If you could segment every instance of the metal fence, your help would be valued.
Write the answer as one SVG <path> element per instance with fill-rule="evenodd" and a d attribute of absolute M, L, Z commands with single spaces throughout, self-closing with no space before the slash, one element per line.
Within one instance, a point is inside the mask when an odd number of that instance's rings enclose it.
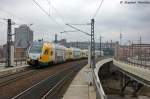
<path fill-rule="evenodd" d="M 12 65 L 17 66 L 22 66 L 27 64 L 26 61 L 27 58 L 26 55 L 27 57 L 26 52 L 18 51 L 20 52 L 15 52 L 14 57 L 14 64 Z M 3 58 L 0 58 L 0 67 L 4 67 L 8 65 L 6 64 L 7 62 L 6 56 L 5 54 Z"/>
<path fill-rule="evenodd" d="M 27 64 L 26 59 L 15 59 L 14 62 L 14 66 L 22 66 Z M 3 67 L 8 65 L 6 64 L 6 62 L 7 64 L 6 59 L 1 59 L 0 62 L 0 66 Z"/>

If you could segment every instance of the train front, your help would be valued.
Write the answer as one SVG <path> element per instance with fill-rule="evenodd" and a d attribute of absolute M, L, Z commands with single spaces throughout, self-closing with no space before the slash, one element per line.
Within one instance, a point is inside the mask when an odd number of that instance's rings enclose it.
<path fill-rule="evenodd" d="M 39 61 L 38 61 L 40 57 L 41 56 L 43 43 L 41 42 L 33 42 L 31 46 L 29 48 L 28 52 L 28 56 L 27 63 L 32 66 L 34 66 L 39 65 Z"/>

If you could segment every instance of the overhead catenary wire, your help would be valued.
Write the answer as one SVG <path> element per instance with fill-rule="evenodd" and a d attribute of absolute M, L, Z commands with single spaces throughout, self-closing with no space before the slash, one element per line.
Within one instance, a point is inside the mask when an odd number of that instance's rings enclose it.
<path fill-rule="evenodd" d="M 0 18 L 0 20 L 3 20 L 1 21 L 0 22 L 2 24 L 6 25 L 8 24 L 2 21 L 6 20 L 4 18 Z"/>
<path fill-rule="evenodd" d="M 24 20 L 20 17 L 9 11 L 5 10 L 2 8 L 0 8 L 0 11 L 6 13 L 6 14 L 11 16 L 24 23 L 26 23 L 25 20 Z"/>
<path fill-rule="evenodd" d="M 77 30 L 75 31 L 64 31 L 59 33 L 62 33 L 73 32 L 79 32 Z"/>
<path fill-rule="evenodd" d="M 48 0 L 47 1 L 50 7 L 50 4 L 52 8 L 53 7 L 55 11 L 62 21 L 66 24 L 67 23 L 64 18 L 55 7 L 52 3 L 52 1 Z"/>
<path fill-rule="evenodd" d="M 101 0 L 100 4 L 97 9 L 92 18 L 94 19 L 97 15 L 102 5 L 104 0 Z"/>
<path fill-rule="evenodd" d="M 19 16 L 15 15 L 15 14 L 2 8 L 0 8 L 0 11 L 6 13 L 7 15 L 9 15 L 20 21 L 20 22 L 15 22 L 13 20 L 12 27 L 16 28 L 16 25 L 20 26 L 20 25 L 25 24 L 28 25 L 28 23 L 27 22 L 25 22 L 25 20 Z M 12 18 L 0 18 L 1 20 L 5 20 L 5 21 Z M 6 25 L 7 23 L 1 22 L 1 23 Z M 13 19 L 14 20 L 14 19 Z M 21 23 L 20 23 L 21 22 Z"/>
<path fill-rule="evenodd" d="M 4 22 L 0 21 L 0 23 L 6 25 L 7 27 L 7 23 L 4 23 L 7 21 L 5 20 L 9 20 L 5 18 L 0 18 L 0 20 L 3 20 Z M 12 23 L 12 27 L 16 28 L 16 25 L 20 26 L 22 24 L 19 24 L 15 22 L 12 21 L 11 25 Z"/>
<path fill-rule="evenodd" d="M 47 0 L 49 7 L 49 15 L 50 15 L 51 3 L 51 1 L 49 0 Z"/>
<path fill-rule="evenodd" d="M 0 21 L 0 23 L 6 25 L 6 23 Z"/>
<path fill-rule="evenodd" d="M 91 23 L 88 23 L 84 24 L 71 24 L 69 25 L 74 25 L 83 26 L 87 26 L 91 25 Z"/>
<path fill-rule="evenodd" d="M 58 16 L 57 14 L 60 18 L 66 24 L 67 23 L 66 20 L 64 18 L 61 13 L 59 13 L 59 11 L 54 6 L 52 2 L 52 0 L 46 0 L 48 2 L 49 5 L 50 6 L 51 3 L 51 7 L 53 7 Z M 88 26 L 88 25 L 91 25 L 91 23 L 86 23 L 86 24 L 69 24 L 69 25 L 83 25 L 83 26 Z M 80 30 L 80 29 L 77 30 L 77 28 L 76 29 L 77 31 L 84 32 L 85 34 L 90 36 L 88 33 L 85 32 L 83 30 Z M 75 31 L 73 31 L 74 33 Z M 72 32 L 72 31 L 69 31 Z M 75 28 L 74 29 L 75 29 Z"/>
<path fill-rule="evenodd" d="M 64 29 L 54 18 L 50 15 L 49 14 L 36 0 L 32 0 L 41 10 L 42 11 L 47 15 L 49 19 L 50 19 L 55 23 L 61 28 L 62 28 L 63 31 Z"/>
<path fill-rule="evenodd" d="M 91 36 L 91 34 L 84 31 L 75 27 L 70 25 L 71 24 L 65 24 L 68 26 L 76 30 L 85 34 L 89 36 Z"/>
<path fill-rule="evenodd" d="M 5 20 L 5 18 L 1 18 L 0 16 L 0 20 Z"/>

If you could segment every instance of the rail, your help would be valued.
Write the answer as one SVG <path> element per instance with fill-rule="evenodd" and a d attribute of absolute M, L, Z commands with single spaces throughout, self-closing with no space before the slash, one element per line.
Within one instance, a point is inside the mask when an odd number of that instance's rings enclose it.
<path fill-rule="evenodd" d="M 16 80 L 24 78 L 26 74 L 30 74 L 30 75 L 37 72 L 35 71 L 37 70 L 31 70 L 33 69 L 29 70 L 30 69 L 23 71 L 22 71 L 12 74 L 11 74 L 0 76 L 0 87 L 4 86 L 16 81 Z"/>
<path fill-rule="evenodd" d="M 39 99 L 52 99 L 50 98 L 55 99 L 56 97 L 60 97 L 59 96 L 55 96 L 56 93 L 60 91 L 64 84 L 66 84 L 67 81 L 71 79 L 74 74 L 84 66 L 82 62 L 82 66 L 81 64 L 79 65 L 68 66 L 67 68 L 61 69 L 61 70 L 57 72 L 52 75 L 51 75 L 35 84 L 29 88 L 25 90 L 19 94 L 13 97 L 12 99 L 34 99 L 32 98 Z"/>
<path fill-rule="evenodd" d="M 97 99 L 107 99 L 107 96 L 104 91 L 99 78 L 98 73 L 101 67 L 105 64 L 109 62 L 113 61 L 113 58 L 106 58 L 108 59 L 104 59 L 100 61 L 96 64 L 96 67 L 93 72 L 93 69 L 92 71 L 94 82 L 96 89 L 96 93 L 97 97 L 96 95 Z"/>

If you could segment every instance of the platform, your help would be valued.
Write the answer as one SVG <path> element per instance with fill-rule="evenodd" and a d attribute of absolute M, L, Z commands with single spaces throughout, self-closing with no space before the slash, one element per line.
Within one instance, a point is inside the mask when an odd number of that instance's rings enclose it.
<path fill-rule="evenodd" d="M 69 87 L 65 93 L 62 99 L 96 99 L 96 93 L 94 89 L 94 86 L 89 86 L 89 85 L 85 78 L 86 74 L 85 71 L 89 68 L 88 65 L 86 66 L 82 69 L 81 69 L 77 75 L 76 76 L 71 83 Z"/>

